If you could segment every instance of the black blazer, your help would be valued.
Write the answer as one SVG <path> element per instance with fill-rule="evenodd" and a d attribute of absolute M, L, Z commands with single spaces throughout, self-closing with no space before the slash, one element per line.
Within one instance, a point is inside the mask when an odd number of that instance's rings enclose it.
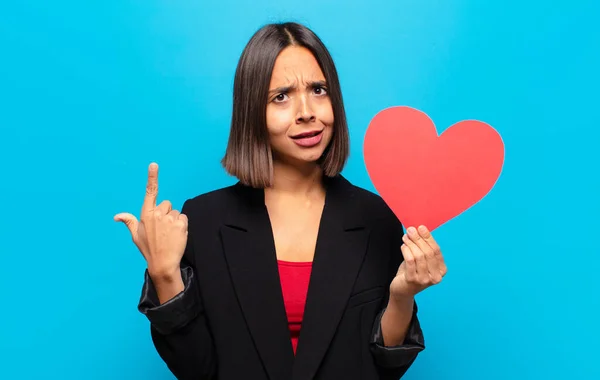
<path fill-rule="evenodd" d="M 147 270 L 138 309 L 151 321 L 151 335 L 157 351 L 177 379 L 266 380 L 307 380 L 400 379 L 424 348 L 424 341 L 417 317 L 416 303 L 407 338 L 402 346 L 383 347 L 380 319 L 388 300 L 389 286 L 402 260 L 400 248 L 403 229 L 399 221 L 379 196 L 350 184 L 344 177 L 338 177 L 326 180 L 326 201 L 320 225 L 304 316 L 296 356 L 293 352 L 282 295 L 272 232 L 264 200 L 264 191 L 238 184 L 188 199 L 181 209 L 189 218 L 188 242 L 182 264 L 185 291 L 160 306 Z"/>

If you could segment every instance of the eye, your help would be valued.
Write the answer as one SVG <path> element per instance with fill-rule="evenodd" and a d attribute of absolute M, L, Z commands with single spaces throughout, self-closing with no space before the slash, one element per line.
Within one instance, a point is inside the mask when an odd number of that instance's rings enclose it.
<path fill-rule="evenodd" d="M 287 98 L 287 94 L 283 93 L 281 93 L 274 97 L 273 101 L 276 102 L 282 102 L 286 100 Z"/>
<path fill-rule="evenodd" d="M 323 87 L 315 87 L 314 89 L 314 93 L 317 95 L 322 96 L 320 95 L 325 95 L 327 94 L 327 90 Z"/>

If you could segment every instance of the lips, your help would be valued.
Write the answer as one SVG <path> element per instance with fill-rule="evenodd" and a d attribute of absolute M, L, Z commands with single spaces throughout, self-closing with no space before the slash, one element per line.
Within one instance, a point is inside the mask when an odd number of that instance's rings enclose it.
<path fill-rule="evenodd" d="M 303 148 L 310 148 L 318 145 L 321 141 L 323 135 L 322 130 L 318 130 L 312 131 L 302 133 L 291 137 L 294 142 L 299 146 Z"/>
<path fill-rule="evenodd" d="M 306 132 L 292 136 L 291 138 L 293 139 L 297 139 L 308 138 L 313 137 L 318 135 L 323 132 L 320 130 L 315 130 L 317 131 L 312 131 Z"/>

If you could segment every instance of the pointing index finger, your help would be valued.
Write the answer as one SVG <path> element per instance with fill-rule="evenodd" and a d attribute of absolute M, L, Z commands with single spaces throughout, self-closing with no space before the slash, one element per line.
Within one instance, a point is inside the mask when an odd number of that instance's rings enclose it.
<path fill-rule="evenodd" d="M 146 188 L 146 193 L 142 209 L 142 214 L 147 213 L 152 210 L 156 207 L 156 203 L 158 191 L 158 165 L 155 163 L 150 163 L 148 170 L 148 176 Z"/>

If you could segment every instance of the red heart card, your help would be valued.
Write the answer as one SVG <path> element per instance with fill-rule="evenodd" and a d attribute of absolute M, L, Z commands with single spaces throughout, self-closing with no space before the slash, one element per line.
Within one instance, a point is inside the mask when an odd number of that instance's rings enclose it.
<path fill-rule="evenodd" d="M 363 149 L 366 168 L 376 190 L 400 220 L 405 227 L 423 225 L 427 226 L 431 231 L 465 211 L 486 196 L 495 184 L 501 172 L 504 160 L 504 145 L 501 137 L 496 130 L 487 124 L 480 121 L 468 120 L 454 124 L 438 136 L 435 125 L 425 113 L 410 107 L 400 106 L 386 109 L 378 113 L 372 120 L 366 132 Z"/>

